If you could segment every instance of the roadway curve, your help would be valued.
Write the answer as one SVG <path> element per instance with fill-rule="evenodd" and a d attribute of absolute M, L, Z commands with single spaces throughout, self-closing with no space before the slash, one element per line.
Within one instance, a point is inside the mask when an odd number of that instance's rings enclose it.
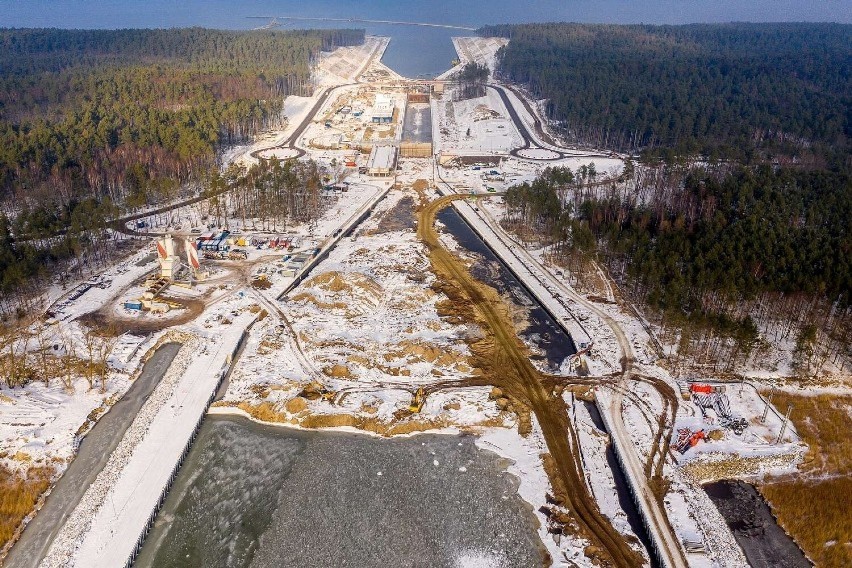
<path fill-rule="evenodd" d="M 98 421 L 82 441 L 78 453 L 52 489 L 43 506 L 26 527 L 19 540 L 11 549 L 4 563 L 5 568 L 36 568 L 45 556 L 56 536 L 91 484 L 102 470 L 143 404 L 165 374 L 182 345 L 175 343 L 169 343 L 160 347 L 145 364 L 140 374 L 126 394 Z"/>
<path fill-rule="evenodd" d="M 196 203 L 228 192 L 231 188 L 227 188 L 214 192 L 207 192 L 200 195 L 151 210 L 122 217 L 109 222 L 113 229 L 122 233 L 134 236 L 160 236 L 166 233 L 140 232 L 127 227 L 127 223 L 139 220 L 150 216 L 164 213 Z M 250 153 L 251 158 L 260 159 L 259 153 L 276 149 L 287 149 L 295 151 L 296 155 L 289 159 L 296 159 L 305 155 L 307 151 L 297 146 L 297 142 L 325 104 L 332 93 L 339 89 L 350 85 L 342 85 L 326 89 L 300 124 L 287 139 L 279 144 L 259 149 Z"/>
<path fill-rule="evenodd" d="M 522 119 L 507 93 L 506 88 L 495 84 L 490 84 L 486 86 L 497 92 L 524 142 L 524 146 L 511 150 L 509 155 L 526 160 L 541 162 L 551 162 L 571 158 L 606 158 L 611 156 L 606 154 L 596 153 L 579 153 L 557 146 L 552 140 L 541 143 L 530 131 L 526 124 Z M 541 122 L 527 102 L 519 95 L 515 93 L 522 102 L 527 111 L 534 120 L 534 127 L 541 138 L 549 138 L 544 131 Z M 541 158 L 528 157 L 521 154 L 524 150 L 544 150 L 557 155 L 555 157 Z"/>
<path fill-rule="evenodd" d="M 288 149 L 296 152 L 296 155 L 288 159 L 295 159 L 304 156 L 307 151 L 297 146 L 297 142 L 325 104 L 332 93 L 341 88 L 350 85 L 342 85 L 335 87 L 326 89 L 311 109 L 306 117 L 302 122 L 285 141 L 279 144 L 257 150 L 250 153 L 250 157 L 260 160 L 260 153 L 277 149 Z"/>
<path fill-rule="evenodd" d="M 453 302 L 473 307 L 476 319 L 493 341 L 491 352 L 480 354 L 481 358 L 491 358 L 484 366 L 491 367 L 486 373 L 492 379 L 491 383 L 499 387 L 526 406 L 535 414 L 553 463 L 553 471 L 549 472 L 554 489 L 562 497 L 581 527 L 582 533 L 588 535 L 592 542 L 606 551 L 613 564 L 620 567 L 641 566 L 641 557 L 629 547 L 623 538 L 600 511 L 595 500 L 588 491 L 578 440 L 561 395 L 554 395 L 546 385 L 546 377 L 531 364 L 527 350 L 518 338 L 515 330 L 508 318 L 503 301 L 494 289 L 483 285 L 473 278 L 463 263 L 440 244 L 435 227 L 436 214 L 454 200 L 466 198 L 466 195 L 450 195 L 429 203 L 420 211 L 417 229 L 418 237 L 427 246 L 433 269 L 445 286 L 443 290 Z"/>

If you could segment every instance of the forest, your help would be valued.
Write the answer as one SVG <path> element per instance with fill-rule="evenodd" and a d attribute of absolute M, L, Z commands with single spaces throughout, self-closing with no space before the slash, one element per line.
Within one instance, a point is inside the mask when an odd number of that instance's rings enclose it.
<path fill-rule="evenodd" d="M 280 121 L 281 100 L 289 94 L 307 94 L 311 89 L 311 65 L 321 50 L 363 42 L 363 30 L 233 32 L 197 29 L 94 31 L 58 30 L 0 30 L 0 196 L 19 204 L 67 205 L 76 199 L 109 197 L 113 202 L 132 207 L 172 194 L 184 182 L 205 175 L 216 162 L 217 147 L 239 142 Z"/>
<path fill-rule="evenodd" d="M 852 297 L 852 239 L 848 224 L 852 214 L 852 177 L 848 173 L 730 164 L 713 168 L 629 166 L 628 174 L 610 183 L 597 183 L 594 167 L 546 169 L 535 181 L 511 187 L 506 194 L 506 225 L 523 228 L 547 243 L 552 257 L 579 273 L 589 270 L 583 265 L 591 260 L 603 262 L 630 300 L 643 303 L 657 314 L 660 327 L 676 326 L 699 331 L 710 338 L 722 336 L 731 339 L 729 356 L 748 355 L 757 346 L 758 328 L 773 329 L 776 339 L 790 337 L 800 343 L 802 372 L 807 375 L 829 359 L 849 356 Z M 832 344 L 827 352 L 814 353 L 811 347 Z"/>
<path fill-rule="evenodd" d="M 320 51 L 363 42 L 364 30 L 272 31 L 239 32 L 197 29 L 143 30 L 0 30 L 0 294 L 27 289 L 61 264 L 81 259 L 97 239 L 111 239 L 105 223 L 123 211 L 176 198 L 189 187 L 202 188 L 218 165 L 219 149 L 243 141 L 267 128 L 279 125 L 283 100 L 288 94 L 306 95 L 312 91 L 311 68 Z"/>
<path fill-rule="evenodd" d="M 759 162 L 769 159 L 777 163 L 850 171 L 852 164 L 850 137 L 852 131 L 852 60 L 848 46 L 852 45 L 852 26 L 835 24 L 725 24 L 676 26 L 557 24 L 494 25 L 478 30 L 479 35 L 506 37 L 512 39 L 499 55 L 498 76 L 527 87 L 535 97 L 546 99 L 546 112 L 560 133 L 573 143 L 629 152 L 641 152 L 666 157 L 701 154 L 711 160 L 734 159 L 740 162 Z"/>
<path fill-rule="evenodd" d="M 488 67 L 474 62 L 469 62 L 462 67 L 454 76 L 454 80 L 458 82 L 458 88 L 455 93 L 456 100 L 465 100 L 485 96 L 486 92 L 486 84 L 489 78 L 490 72 Z"/>

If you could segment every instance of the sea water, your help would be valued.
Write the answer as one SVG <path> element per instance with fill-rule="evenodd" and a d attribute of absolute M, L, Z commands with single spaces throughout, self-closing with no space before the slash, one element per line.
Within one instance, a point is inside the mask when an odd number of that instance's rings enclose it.
<path fill-rule="evenodd" d="M 196 26 L 227 29 L 249 29 L 266 25 L 276 16 L 284 29 L 328 27 L 365 28 L 369 34 L 390 36 L 392 40 L 383 60 L 388 66 L 408 77 L 433 76 L 448 69 L 455 54 L 451 41 L 452 36 L 474 35 L 472 30 L 342 21 L 287 20 L 283 17 L 391 20 L 477 28 L 486 24 L 561 21 L 592 23 L 626 23 L 671 24 L 741 21 L 832 21 L 852 23 L 850 0 L 824 0 L 820 2 L 803 2 L 799 0 L 715 0 L 651 0 L 640 2 L 633 0 L 467 0 L 421 0 L 414 3 L 397 0 L 259 0 L 244 2 L 230 0 L 68 0 L 16 0 L 0 2 L 0 27 L 113 28 L 160 28 Z"/>

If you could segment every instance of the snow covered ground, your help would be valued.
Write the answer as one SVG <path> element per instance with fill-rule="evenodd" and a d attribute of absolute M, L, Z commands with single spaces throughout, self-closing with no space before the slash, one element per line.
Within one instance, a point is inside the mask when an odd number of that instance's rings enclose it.
<path fill-rule="evenodd" d="M 366 36 L 363 44 L 355 46 L 338 48 L 331 52 L 323 53 L 315 71 L 315 79 L 319 85 L 326 86 L 355 82 L 371 62 L 380 60 L 388 46 L 391 38 L 375 36 Z"/>
<path fill-rule="evenodd" d="M 435 78 L 441 80 L 449 79 L 464 67 L 467 63 L 475 63 L 488 66 L 492 73 L 495 69 L 497 64 L 496 57 L 497 51 L 508 43 L 508 39 L 489 37 L 485 38 L 479 37 L 456 37 L 452 39 L 459 60 L 459 64 Z"/>
<path fill-rule="evenodd" d="M 439 149 L 444 151 L 459 155 L 507 155 L 513 148 L 523 145 L 523 141 L 514 124 L 507 113 L 497 92 L 489 89 L 486 96 L 462 101 L 453 101 L 451 95 L 447 94 L 442 100 L 433 102 L 433 112 L 440 116 L 439 128 L 436 133 L 440 133 Z"/>
<path fill-rule="evenodd" d="M 705 510 L 712 504 L 694 480 L 697 474 L 702 481 L 709 479 L 707 472 L 734 477 L 746 477 L 788 471 L 800 460 L 803 448 L 796 435 L 789 430 L 781 444 L 773 444 L 781 426 L 781 418 L 771 410 L 765 424 L 759 420 L 765 405 L 754 388 L 747 385 L 740 391 L 738 386 L 727 387 L 733 415 L 746 418 L 749 424 L 742 436 L 721 428 L 722 440 L 699 444 L 689 452 L 683 462 L 695 461 L 688 474 L 677 466 L 666 471 L 677 471 L 676 479 L 688 479 L 675 485 L 665 507 L 681 540 L 699 537 L 708 551 L 723 551 L 716 556 L 689 554 L 689 562 L 698 565 L 741 566 L 744 560 L 737 548 L 726 548 L 733 540 L 721 517 Z M 561 314 L 560 321 L 582 329 L 572 329 L 572 336 L 582 337 L 585 332 L 596 345 L 587 357 L 591 372 L 612 372 L 620 369 L 621 352 L 608 323 L 601 318 L 601 313 L 622 329 L 628 341 L 639 371 L 664 379 L 678 392 L 676 383 L 664 368 L 657 366 L 657 357 L 647 331 L 632 312 L 625 312 L 616 304 L 595 304 L 595 309 L 590 309 L 590 303 L 570 288 L 560 269 L 544 261 L 543 250 L 526 251 L 524 243 L 510 237 L 496 224 L 502 209 L 493 198 L 476 203 L 456 202 L 455 206 L 527 284 L 528 288 L 554 313 Z M 652 447 L 656 416 L 662 411 L 662 402 L 656 392 L 642 383 L 635 383 L 630 389 L 654 412 L 648 417 L 633 401 L 625 399 L 624 420 L 638 455 L 644 460 Z M 680 405 L 674 428 L 707 429 L 718 420 L 711 411 L 706 419 L 690 401 Z M 713 530 L 696 535 L 696 515 L 713 520 Z M 607 467 L 598 457 L 586 463 L 593 470 Z M 608 501 L 604 497 L 599 503 L 605 511 Z"/>
<path fill-rule="evenodd" d="M 255 317 L 244 298 L 236 295 L 220 304 L 220 308 L 237 314 L 230 325 L 221 327 L 214 333 L 193 329 L 193 337 L 186 341 L 172 366 L 140 411 L 103 470 L 57 536 L 44 562 L 43 566 L 121 566 L 130 556 L 158 499 L 169 482 L 175 468 L 194 430 L 206 411 L 208 402 L 227 367 L 245 328 Z"/>
<path fill-rule="evenodd" d="M 343 238 L 316 270 L 255 329 L 232 377 L 223 404 L 271 404 L 275 412 L 295 422 L 307 415 L 353 414 L 390 424 L 397 412 L 407 407 L 417 386 L 438 379 L 459 379 L 471 373 L 465 339 L 472 330 L 448 323 L 438 314 L 437 305 L 443 297 L 431 290 L 433 279 L 423 245 L 416 239 L 413 220 L 414 192 L 393 189 L 352 237 Z M 464 426 L 495 419 L 499 414 L 494 404 L 487 401 L 487 388 L 465 392 L 446 392 L 429 397 L 418 419 Z M 319 381 L 338 394 L 333 401 L 299 399 L 296 403 L 290 402 L 312 381 Z"/>
<path fill-rule="evenodd" d="M 156 342 L 157 336 L 140 336 L 129 334 L 115 339 L 109 359 L 110 368 L 105 388 L 96 376 L 93 389 L 80 370 L 50 378 L 49 385 L 39 379 L 17 388 L 0 387 L 0 460 L 4 466 L 15 471 L 35 466 L 51 466 L 59 476 L 73 457 L 83 427 L 89 416 L 102 415 L 128 389 L 146 351 Z M 64 291 L 58 288 L 47 311 L 51 314 L 46 324 L 40 320 L 31 326 L 18 340 L 18 349 L 29 351 L 30 364 L 36 366 L 42 360 L 38 352 L 45 346 L 50 367 L 62 364 L 65 359 L 76 361 L 88 359 L 87 328 L 77 320 L 115 297 L 128 285 L 154 268 L 155 263 L 149 262 L 149 251 L 143 250 L 103 273 L 100 277 Z M 93 340 L 93 347 L 100 347 L 102 342 Z"/>
<path fill-rule="evenodd" d="M 461 193 L 497 191 L 535 178 L 545 166 L 562 165 L 576 169 L 593 161 L 598 172 L 619 173 L 621 159 L 576 156 L 545 165 L 507 156 L 522 141 L 499 96 L 490 89 L 486 97 L 454 103 L 449 96 L 433 104 L 435 149 L 462 155 L 502 155 L 499 166 L 438 168 L 430 160 L 402 159 L 396 177 L 378 181 L 348 171 L 349 192 L 339 195 L 315 226 L 288 227 L 286 232 L 303 236 L 305 252 L 315 248 L 330 252 L 299 287 L 280 302 L 277 298 L 295 281 L 278 253 L 246 246 L 249 257 L 244 264 L 215 263 L 209 280 L 191 292 L 174 291 L 180 297 L 205 300 L 203 313 L 177 329 L 187 341 L 179 357 L 141 412 L 107 465 L 56 540 L 45 565 L 105 566 L 122 564 L 134 546 L 239 339 L 254 321 L 216 413 L 232 412 L 296 427 L 353 429 L 385 435 L 427 431 L 467 431 L 479 434 L 478 444 L 514 461 L 508 470 L 520 478 L 520 495 L 537 509 L 550 489 L 540 457 L 547 450 L 534 416 L 532 434 L 520 437 L 513 416 L 498 409 L 487 387 L 456 389 L 446 385 L 427 396 L 421 412 L 411 413 L 409 406 L 419 385 L 465 378 L 473 372 L 466 340 L 479 332 L 445 317 L 423 245 L 417 240 L 412 215 L 419 196 L 409 186 L 417 179 L 432 187 L 443 179 Z M 673 484 L 664 504 L 678 539 L 701 541 L 709 553 L 687 557 L 693 566 L 742 566 L 744 561 L 720 516 L 698 484 L 721 470 L 748 477 L 791 468 L 804 449 L 792 429 L 778 445 L 773 443 L 782 421 L 773 411 L 764 423 L 757 420 L 765 405 L 753 386 L 727 388 L 732 411 L 750 422 L 743 435 L 726 432 L 720 440 L 700 444 L 665 469 Z M 678 392 L 678 384 L 662 365 L 642 320 L 616 304 L 595 303 L 573 289 L 561 269 L 548 262 L 545 250 L 527 245 L 500 229 L 501 199 L 456 203 L 461 215 L 481 234 L 578 343 L 594 343 L 586 359 L 591 376 L 620 372 L 622 351 L 611 325 L 617 325 L 626 336 L 638 373 L 662 379 Z M 11 468 L 50 463 L 60 471 L 73 456 L 76 432 L 94 409 L 106 408 L 127 389 L 143 354 L 163 333 L 158 331 L 143 339 L 125 335 L 112 350 L 113 371 L 103 393 L 76 377 L 71 388 L 34 382 L 24 388 L 0 390 L 0 459 Z M 83 342 L 79 316 L 108 305 L 116 316 L 130 316 L 117 303 L 140 292 L 138 281 L 156 266 L 146 249 L 98 279 L 59 298 L 51 310 L 66 332 Z M 633 535 L 612 488 L 614 481 L 605 459 L 606 442 L 581 404 L 573 408 L 590 489 L 602 510 L 622 534 Z M 375 72 L 387 38 L 371 38 L 365 47 L 336 52 L 321 62 L 319 84 L 327 88 L 354 80 L 368 65 Z M 651 451 L 654 424 L 646 409 L 661 411 L 662 402 L 654 390 L 639 382 L 632 386 L 636 399 L 626 398 L 623 418 L 641 459 Z M 285 143 L 321 96 L 321 89 L 312 97 L 288 97 L 284 109 L 288 126 L 225 155 L 225 162 L 251 163 L 250 152 Z M 540 535 L 558 566 L 591 566 L 583 551 L 588 542 L 547 533 L 547 517 L 539 510 Z M 455 41 L 462 59 L 493 64 L 499 41 L 466 38 Z M 681 401 L 673 428 L 715 428 L 692 402 Z M 331 97 L 317 117 L 333 111 L 359 87 L 345 87 Z M 329 166 L 343 157 L 344 151 L 309 150 L 309 156 Z M 325 132 L 325 124 L 313 124 L 299 142 L 302 147 Z M 254 236 L 269 234 L 235 219 L 228 224 Z M 350 236 L 342 236 L 372 206 L 376 211 Z M 194 224 L 198 217 L 190 206 L 174 214 Z M 270 282 L 268 289 L 249 285 L 260 274 Z M 449 235 L 441 237 L 451 250 L 458 247 Z M 517 104 L 524 121 L 534 119 Z"/>

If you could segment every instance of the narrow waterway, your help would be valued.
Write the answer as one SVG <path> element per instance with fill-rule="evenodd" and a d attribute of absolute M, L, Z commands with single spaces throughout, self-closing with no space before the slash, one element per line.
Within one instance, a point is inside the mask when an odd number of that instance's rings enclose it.
<path fill-rule="evenodd" d="M 812 565 L 789 535 L 779 526 L 768 505 L 756 488 L 746 482 L 734 480 L 725 480 L 705 485 L 704 489 L 725 519 L 737 542 L 743 550 L 752 568 L 806 568 Z"/>
<path fill-rule="evenodd" d="M 143 567 L 282 567 L 373 566 L 518 567 L 542 566 L 545 557 L 532 508 L 517 495 L 517 480 L 505 472 L 506 461 L 475 446 L 473 436 L 421 435 L 406 438 L 382 439 L 363 435 L 294 430 L 257 424 L 242 418 L 208 417 L 135 565 Z"/>
<path fill-rule="evenodd" d="M 509 269 L 459 215 L 454 208 L 449 207 L 438 213 L 437 218 L 465 251 L 472 253 L 481 259 L 470 267 L 471 274 L 478 280 L 498 290 L 501 294 L 526 312 L 528 325 L 519 335 L 538 352 L 531 355 L 534 360 L 544 361 L 551 372 L 558 371 L 565 359 L 576 353 L 576 347 L 572 339 L 526 290 Z"/>
<path fill-rule="evenodd" d="M 631 495 L 626 477 L 616 457 L 612 444 L 608 444 L 606 451 L 607 464 L 613 473 L 613 478 L 619 503 L 622 509 L 626 514 L 631 530 L 637 535 L 650 559 L 652 568 L 660 568 L 660 564 L 654 555 L 650 554 L 653 548 L 650 536 L 644 525 L 642 518 Z M 584 405 L 598 431 L 606 433 L 605 425 L 596 404 L 584 401 Z"/>

